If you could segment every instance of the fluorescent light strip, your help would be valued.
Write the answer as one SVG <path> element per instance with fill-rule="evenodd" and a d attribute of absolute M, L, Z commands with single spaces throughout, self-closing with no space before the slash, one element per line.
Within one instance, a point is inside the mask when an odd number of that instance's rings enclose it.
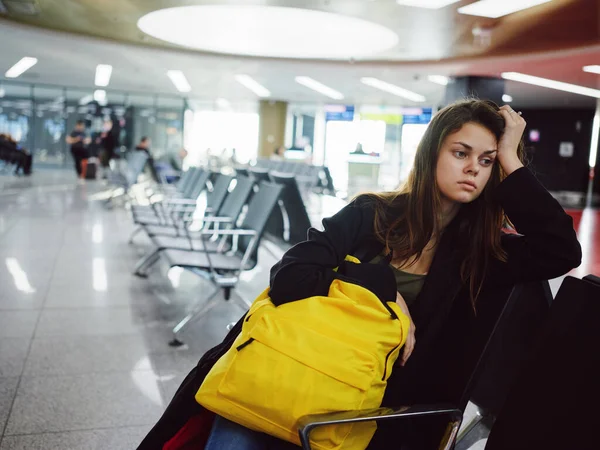
<path fill-rule="evenodd" d="M 584 66 L 583 69 L 584 72 L 599 74 L 600 74 L 600 65 L 590 65 L 588 66 Z"/>
<path fill-rule="evenodd" d="M 549 2 L 553 0 L 483 0 L 458 8 L 458 12 L 462 14 L 493 18 L 497 18 Z"/>
<path fill-rule="evenodd" d="M 456 3 L 460 0 L 397 0 L 397 4 L 405 6 L 409 6 L 428 9 L 440 9 L 454 3 Z"/>
<path fill-rule="evenodd" d="M 335 90 L 309 77 L 303 76 L 298 76 L 294 78 L 296 82 L 310 89 L 320 93 L 328 97 L 336 100 L 340 100 L 344 99 L 344 95 L 338 91 Z"/>
<path fill-rule="evenodd" d="M 425 97 L 419 94 L 413 92 L 392 84 L 382 81 L 378 79 L 369 77 L 366 77 L 359 80 L 364 84 L 375 88 L 409 100 L 416 102 L 422 102 L 427 101 Z"/>
<path fill-rule="evenodd" d="M 590 151 L 589 162 L 590 167 L 594 168 L 596 164 L 598 144 L 599 143 L 600 125 L 600 100 L 598 100 L 596 111 L 593 121 L 592 128 L 592 135 Z"/>
<path fill-rule="evenodd" d="M 31 57 L 24 57 L 19 61 L 6 72 L 5 75 L 6 78 L 16 78 L 32 67 L 38 62 L 37 58 Z"/>
<path fill-rule="evenodd" d="M 592 97 L 596 98 L 600 98 L 600 90 L 557 81 L 533 76 L 515 72 L 506 72 L 502 74 L 502 78 L 506 79 L 548 88 Z"/>
<path fill-rule="evenodd" d="M 449 82 L 449 77 L 444 76 L 440 75 L 428 75 L 428 80 L 432 82 L 437 84 L 446 86 Z"/>
<path fill-rule="evenodd" d="M 191 87 L 187 79 L 184 74 L 181 70 L 168 70 L 167 73 L 168 76 L 178 91 L 184 93 L 191 91 Z"/>
<path fill-rule="evenodd" d="M 507 94 L 503 94 L 502 99 L 503 102 L 508 103 L 512 102 L 513 101 L 513 97 Z"/>
<path fill-rule="evenodd" d="M 111 65 L 99 64 L 96 69 L 95 78 L 95 85 L 101 87 L 105 87 L 109 84 L 113 68 Z"/>
<path fill-rule="evenodd" d="M 270 97 L 271 93 L 269 90 L 249 76 L 245 74 L 239 74 L 235 76 L 236 81 L 241 84 L 245 87 L 253 92 L 258 96 L 262 98 Z"/>

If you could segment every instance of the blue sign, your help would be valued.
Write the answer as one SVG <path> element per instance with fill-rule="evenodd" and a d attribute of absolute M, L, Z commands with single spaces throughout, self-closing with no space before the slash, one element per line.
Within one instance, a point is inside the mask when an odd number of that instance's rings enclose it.
<path fill-rule="evenodd" d="M 354 111 L 355 109 L 353 105 L 326 105 L 324 109 L 326 115 L 325 117 L 326 121 L 354 121 Z"/>
<path fill-rule="evenodd" d="M 431 121 L 432 115 L 432 108 L 421 108 L 421 111 L 414 111 L 418 114 L 409 114 L 403 116 L 403 124 L 427 124 Z"/>

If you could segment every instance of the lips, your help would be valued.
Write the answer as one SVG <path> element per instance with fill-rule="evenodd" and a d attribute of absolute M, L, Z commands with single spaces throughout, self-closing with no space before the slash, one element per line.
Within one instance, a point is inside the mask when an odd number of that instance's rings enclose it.
<path fill-rule="evenodd" d="M 472 188 L 474 191 L 477 187 L 476 184 L 470 181 L 461 181 L 463 182 L 459 182 L 459 184 L 463 185 L 463 186 Z"/>

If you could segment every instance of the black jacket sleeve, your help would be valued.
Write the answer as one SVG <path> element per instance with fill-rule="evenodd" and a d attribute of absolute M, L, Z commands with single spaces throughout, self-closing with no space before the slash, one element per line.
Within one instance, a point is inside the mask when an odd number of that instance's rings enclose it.
<path fill-rule="evenodd" d="M 373 232 L 374 214 L 373 208 L 369 206 L 369 201 L 360 197 L 331 217 L 323 220 L 324 231 L 319 231 L 313 228 L 308 230 L 308 240 L 299 243 L 287 251 L 279 262 L 272 267 L 270 275 L 270 298 L 277 305 L 316 295 L 327 295 L 335 274 L 333 270 L 343 261 L 346 255 L 351 254 L 359 243 Z"/>
<path fill-rule="evenodd" d="M 552 279 L 562 275 L 581 264 L 582 253 L 573 225 L 572 219 L 527 168 L 520 168 L 507 177 L 496 189 L 495 195 L 519 234 L 506 234 L 502 236 L 502 245 L 508 256 L 507 262 L 494 260 L 490 266 L 489 277 L 502 284 L 512 284 L 531 281 Z"/>

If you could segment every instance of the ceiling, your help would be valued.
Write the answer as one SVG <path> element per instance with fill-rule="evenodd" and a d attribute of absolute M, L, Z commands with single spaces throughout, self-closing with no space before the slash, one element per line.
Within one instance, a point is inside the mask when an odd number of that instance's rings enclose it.
<path fill-rule="evenodd" d="M 416 104 L 360 84 L 360 77 L 375 77 L 424 95 L 430 105 L 441 104 L 445 88 L 426 80 L 428 74 L 498 76 L 503 71 L 516 71 L 600 89 L 600 75 L 582 72 L 582 65 L 600 64 L 600 6 L 597 0 L 559 0 L 496 20 L 477 18 L 456 14 L 456 7 L 473 1 L 467 0 L 437 11 L 400 6 L 393 0 L 331 0 L 193 1 L 173 0 L 167 6 L 206 4 L 260 4 L 309 8 L 362 18 L 392 29 L 401 38 L 395 47 L 373 56 L 341 61 L 253 57 L 218 54 L 179 47 L 149 37 L 136 28 L 137 20 L 148 12 L 163 7 L 165 3 L 157 0 L 36 0 L 38 14 L 33 16 L 11 13 L 0 20 L 0 41 L 4 43 L 0 48 L 0 72 L 4 72 L 24 55 L 38 57 L 38 64 L 21 76 L 18 81 L 94 88 L 94 74 L 97 63 L 111 64 L 114 68 L 108 91 L 112 89 L 179 95 L 165 74 L 167 70 L 178 69 L 184 72 L 192 87 L 189 97 L 209 100 L 225 98 L 232 102 L 255 101 L 256 96 L 235 81 L 234 76 L 240 73 L 249 74 L 272 92 L 272 98 L 294 102 L 329 103 L 333 101 L 296 83 L 293 79 L 299 75 L 309 76 L 343 93 L 345 103 L 412 105 Z M 506 92 L 513 96 L 516 107 L 593 107 L 595 99 L 507 81 Z M 474 38 L 473 27 L 490 31 L 489 43 Z M 11 0 L 0 0 L 8 8 Z"/>

